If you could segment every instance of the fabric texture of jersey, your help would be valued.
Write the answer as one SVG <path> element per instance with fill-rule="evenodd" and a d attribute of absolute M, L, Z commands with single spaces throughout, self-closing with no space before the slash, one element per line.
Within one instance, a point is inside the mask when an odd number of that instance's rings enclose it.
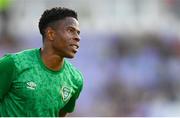
<path fill-rule="evenodd" d="M 18 53 L 6 55 L 0 59 L 0 112 L 0 116 L 6 116 L 10 117 L 19 116 L 48 116 L 53 117 L 58 116 L 60 109 L 67 112 L 72 112 L 74 109 L 76 100 L 81 92 L 83 84 L 83 78 L 81 73 L 72 65 L 65 59 L 62 69 L 58 71 L 54 71 L 49 69 L 44 65 L 40 56 L 40 49 L 29 49 L 31 50 L 26 50 Z"/>

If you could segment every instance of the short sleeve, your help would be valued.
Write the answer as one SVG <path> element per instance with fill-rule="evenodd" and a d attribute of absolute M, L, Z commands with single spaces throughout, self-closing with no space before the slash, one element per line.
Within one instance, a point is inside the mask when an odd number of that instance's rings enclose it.
<path fill-rule="evenodd" d="M 76 101 L 78 98 L 82 90 L 83 86 L 83 78 L 81 73 L 80 72 L 80 77 L 81 77 L 79 82 L 76 82 L 79 84 L 79 88 L 77 92 L 75 92 L 77 93 L 73 95 L 75 96 L 72 96 L 68 103 L 64 106 L 61 110 L 69 113 L 74 111 L 75 106 L 76 102 Z"/>
<path fill-rule="evenodd" d="M 14 62 L 11 56 L 9 55 L 7 55 L 1 58 L 0 59 L 0 101 L 2 100 L 7 93 L 10 87 L 11 83 L 14 73 L 14 69 L 15 67 Z"/>

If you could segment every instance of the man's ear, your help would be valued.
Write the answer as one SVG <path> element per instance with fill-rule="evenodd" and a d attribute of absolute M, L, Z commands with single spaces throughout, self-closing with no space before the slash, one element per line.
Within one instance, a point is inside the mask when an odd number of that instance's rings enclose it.
<path fill-rule="evenodd" d="M 48 40 L 52 40 L 50 41 L 54 40 L 55 35 L 55 31 L 50 27 L 49 26 L 46 30 L 46 32 Z"/>

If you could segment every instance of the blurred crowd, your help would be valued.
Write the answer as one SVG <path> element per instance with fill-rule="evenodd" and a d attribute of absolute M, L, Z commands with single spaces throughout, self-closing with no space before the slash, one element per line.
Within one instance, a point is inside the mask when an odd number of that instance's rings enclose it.
<path fill-rule="evenodd" d="M 85 78 L 84 83 L 84 87 L 77 104 L 76 110 L 69 116 L 111 116 L 128 117 L 135 116 L 137 117 L 154 116 L 158 117 L 163 116 L 180 116 L 180 72 L 180 35 L 176 32 L 172 32 L 172 29 L 153 30 L 145 31 L 138 33 L 137 32 L 133 33 L 127 31 L 122 33 L 122 30 L 110 31 L 86 29 L 84 25 L 81 35 L 81 46 L 78 54 L 73 60 L 69 60 L 81 70 Z M 20 32 L 21 35 L 17 32 L 19 24 L 12 23 L 13 5 L 16 4 L 15 0 L 0 0 L 0 57 L 7 53 L 11 53 L 30 48 L 39 47 L 42 45 L 40 35 L 38 31 L 25 33 L 26 32 Z M 178 9 L 176 5 L 173 10 L 173 13 L 177 13 Z M 165 0 L 170 4 L 177 0 Z M 177 14 L 177 22 L 179 22 L 179 17 Z M 52 2 L 47 2 L 49 0 L 44 0 L 49 4 Z M 37 12 L 41 13 L 42 9 Z M 35 22 L 39 22 L 37 18 Z M 135 30 L 139 30 L 137 26 Z M 85 26 L 85 21 L 82 21 Z M 29 14 L 23 14 L 22 16 Z M 36 3 L 41 3 L 42 1 Z M 86 20 L 87 17 L 83 19 Z M 23 21 L 19 23 L 24 23 Z"/>
<path fill-rule="evenodd" d="M 105 74 L 106 73 L 107 82 L 105 85 L 104 90 L 103 97 L 106 98 L 104 102 L 108 105 L 103 107 L 110 108 L 109 112 L 105 112 L 109 116 L 138 116 L 136 117 L 145 116 L 179 116 L 180 114 L 178 110 L 180 107 L 180 86 L 179 88 L 180 80 L 179 76 L 180 68 L 180 40 L 175 36 L 169 37 L 159 34 L 147 32 L 138 36 L 120 36 L 112 40 L 111 38 L 110 46 L 107 52 L 109 53 L 106 59 L 106 64 L 103 68 Z"/>

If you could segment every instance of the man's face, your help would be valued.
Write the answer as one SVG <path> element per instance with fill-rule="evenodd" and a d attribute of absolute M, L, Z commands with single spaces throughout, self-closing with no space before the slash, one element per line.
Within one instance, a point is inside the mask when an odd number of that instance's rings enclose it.
<path fill-rule="evenodd" d="M 79 34 L 80 34 L 79 24 L 77 20 L 75 18 L 71 17 L 66 17 L 65 19 L 61 20 L 58 21 L 56 28 L 54 31 L 54 34 L 52 43 L 52 47 L 55 52 L 56 53 L 60 56 L 63 57 L 72 58 L 76 55 L 75 54 L 78 50 L 80 43 L 80 38 Z"/>

